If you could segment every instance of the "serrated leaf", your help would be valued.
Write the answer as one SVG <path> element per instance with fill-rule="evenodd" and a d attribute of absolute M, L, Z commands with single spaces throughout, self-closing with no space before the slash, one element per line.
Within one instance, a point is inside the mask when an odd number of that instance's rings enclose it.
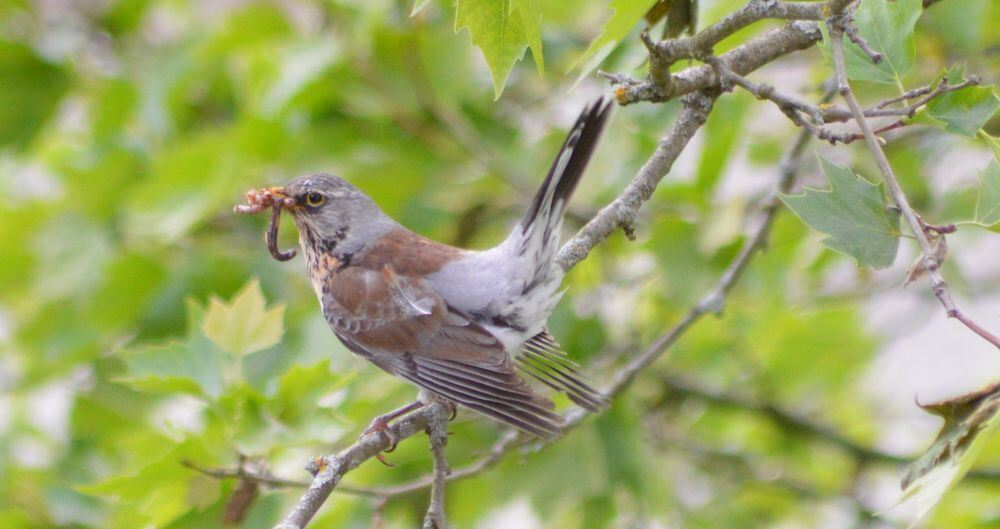
<path fill-rule="evenodd" d="M 219 350 L 198 331 L 204 315 L 204 309 L 192 301 L 187 301 L 189 337 L 186 341 L 122 351 L 120 355 L 129 373 L 120 381 L 138 390 L 153 393 L 165 393 L 184 392 L 216 399 L 222 393 L 224 374 L 224 360 Z"/>
<path fill-rule="evenodd" d="M 273 345 L 279 341 L 284 331 L 283 326 L 284 305 L 279 305 L 266 309 L 264 298 L 257 280 L 252 280 L 227 303 L 215 297 L 211 299 L 203 321 L 202 329 L 206 336 L 223 350 L 241 357 L 247 354 L 262 350 Z"/>
<path fill-rule="evenodd" d="M 514 0 L 515 8 L 521 11 L 529 48 L 531 50 L 533 59 L 540 74 L 544 72 L 544 59 L 542 51 L 541 28 L 542 13 L 537 9 L 536 0 Z"/>
<path fill-rule="evenodd" d="M 927 107 L 927 114 L 945 124 L 945 130 L 958 134 L 974 137 L 985 124 L 1000 108 L 1000 101 L 997 97 L 992 86 L 970 86 L 960 90 L 942 95 L 929 103 Z"/>
<path fill-rule="evenodd" d="M 868 266 L 879 269 L 891 266 L 896 256 L 900 234 L 898 213 L 889 208 L 881 184 L 873 184 L 844 167 L 838 166 L 819 156 L 821 167 L 830 185 L 830 190 L 820 190 L 808 188 L 800 195 L 780 195 L 781 200 L 801 219 L 813 229 L 831 235 L 822 241 L 825 245 L 854 257 L 860 266 Z"/>
<path fill-rule="evenodd" d="M 956 398 L 933 404 L 920 406 L 926 411 L 942 417 L 945 421 L 939 434 L 926 453 L 908 467 L 902 482 L 903 495 L 898 504 L 907 504 L 916 506 L 918 517 L 914 524 L 925 516 L 938 502 L 968 471 L 992 434 L 1000 427 L 1000 383 L 994 383 L 985 389 Z"/>
<path fill-rule="evenodd" d="M 656 0 L 612 0 L 607 7 L 614 12 L 604 26 L 601 33 L 591 42 L 587 49 L 573 65 L 570 70 L 580 67 L 580 73 L 577 82 L 590 74 L 633 29 L 656 2 Z"/>
<path fill-rule="evenodd" d="M 883 54 L 883 60 L 878 64 L 873 63 L 869 56 L 859 47 L 848 39 L 844 38 L 845 66 L 849 79 L 898 85 L 913 65 L 915 50 L 913 38 L 915 24 L 922 11 L 922 0 L 864 0 L 859 6 L 854 16 L 855 22 L 860 34 L 874 50 Z M 825 42 L 824 53 L 829 54 L 829 36 L 825 24 L 821 24 Z"/>
<path fill-rule="evenodd" d="M 472 43 L 480 49 L 489 66 L 493 79 L 496 99 L 500 97 L 513 66 L 523 57 L 525 49 L 531 46 L 536 63 L 540 63 L 542 54 L 539 19 L 533 5 L 533 0 L 459 0 L 456 7 L 456 33 L 464 28 L 468 28 Z"/>
<path fill-rule="evenodd" d="M 1000 164 L 993 159 L 987 168 L 980 172 L 976 206 L 975 221 L 983 226 L 988 227 L 1000 222 Z"/>

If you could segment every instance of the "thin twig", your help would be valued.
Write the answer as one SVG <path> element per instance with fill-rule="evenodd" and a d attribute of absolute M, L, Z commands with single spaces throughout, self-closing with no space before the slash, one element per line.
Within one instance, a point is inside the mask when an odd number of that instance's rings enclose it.
<path fill-rule="evenodd" d="M 817 138 L 833 144 L 840 143 L 849 143 L 864 138 L 863 133 L 850 131 L 834 132 L 821 125 L 831 122 L 845 122 L 853 119 L 852 111 L 846 108 L 828 105 L 815 105 L 794 97 L 783 94 L 770 85 L 753 82 L 731 70 L 720 57 L 710 56 L 704 60 L 716 70 L 723 84 L 730 83 L 740 87 L 754 95 L 757 99 L 771 101 L 796 125 L 808 131 Z M 934 86 L 921 87 L 899 97 L 895 97 L 864 110 L 863 114 L 867 117 L 887 117 L 900 116 L 912 118 L 920 108 L 941 95 L 979 84 L 979 79 L 974 76 L 958 84 L 949 84 L 943 81 Z M 874 130 L 878 134 L 906 126 L 906 120 L 897 119 Z M 920 97 L 915 102 L 900 108 L 885 108 L 893 103 Z"/>
<path fill-rule="evenodd" d="M 894 202 L 899 209 L 920 246 L 924 261 L 924 265 L 934 293 L 946 310 L 948 316 L 958 320 L 975 333 L 1000 350 L 1000 339 L 973 321 L 958 309 L 939 270 L 939 264 L 921 221 L 910 205 L 878 140 L 867 121 L 861 107 L 852 90 L 846 74 L 843 46 L 844 27 L 848 22 L 846 18 L 836 16 L 829 21 L 831 44 L 831 51 L 838 82 L 838 90 L 849 106 L 882 173 Z"/>
<path fill-rule="evenodd" d="M 878 64 L 882 62 L 884 56 L 879 52 L 875 51 L 865 39 L 860 34 L 857 26 L 852 23 L 846 24 L 845 32 L 850 40 L 858 46 L 869 58 L 874 64 Z"/>

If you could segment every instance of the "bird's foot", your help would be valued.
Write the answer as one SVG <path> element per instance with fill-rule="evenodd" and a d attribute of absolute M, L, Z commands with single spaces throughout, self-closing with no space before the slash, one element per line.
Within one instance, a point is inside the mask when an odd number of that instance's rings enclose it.
<path fill-rule="evenodd" d="M 392 467 L 394 466 L 385 459 L 383 453 L 388 453 L 394 451 L 398 444 L 398 439 L 389 426 L 389 422 L 399 417 L 424 406 L 423 402 L 417 401 L 388 413 L 375 417 L 370 424 L 367 429 L 363 431 L 359 439 L 371 434 L 382 432 L 389 442 L 389 447 L 375 457 L 386 466 Z"/>
<path fill-rule="evenodd" d="M 388 467 L 395 467 L 385 458 L 384 454 L 392 452 L 398 447 L 398 440 L 389 426 L 389 419 L 384 416 L 377 416 L 371 423 L 367 429 L 363 431 L 360 437 L 364 437 L 371 434 L 380 433 L 385 435 L 389 442 L 389 447 L 374 457 Z"/>

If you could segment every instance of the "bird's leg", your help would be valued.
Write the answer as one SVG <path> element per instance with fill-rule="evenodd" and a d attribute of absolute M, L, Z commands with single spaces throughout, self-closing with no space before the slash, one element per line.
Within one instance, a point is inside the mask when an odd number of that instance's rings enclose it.
<path fill-rule="evenodd" d="M 389 441 L 390 445 L 384 452 L 388 453 L 393 451 L 397 448 L 398 441 L 389 428 L 389 422 L 399 417 L 425 406 L 424 402 L 419 400 L 382 415 L 375 417 L 367 428 L 361 435 L 361 437 L 378 432 L 383 432 Z M 385 460 L 381 453 L 376 457 L 379 461 L 388 466 L 393 466 Z"/>

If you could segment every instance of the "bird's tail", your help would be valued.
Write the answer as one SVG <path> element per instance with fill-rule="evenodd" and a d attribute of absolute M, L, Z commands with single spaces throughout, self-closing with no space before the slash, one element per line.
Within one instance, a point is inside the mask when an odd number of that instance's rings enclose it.
<path fill-rule="evenodd" d="M 559 232 L 568 202 L 586 168 L 611 111 L 612 101 L 602 98 L 584 108 L 563 144 L 539 190 L 534 197 L 525 215 L 510 237 L 518 243 L 517 254 L 546 269 L 553 259 L 559 240 Z M 534 270 L 533 282 L 540 280 L 539 274 L 544 275 L 545 269 Z"/>

